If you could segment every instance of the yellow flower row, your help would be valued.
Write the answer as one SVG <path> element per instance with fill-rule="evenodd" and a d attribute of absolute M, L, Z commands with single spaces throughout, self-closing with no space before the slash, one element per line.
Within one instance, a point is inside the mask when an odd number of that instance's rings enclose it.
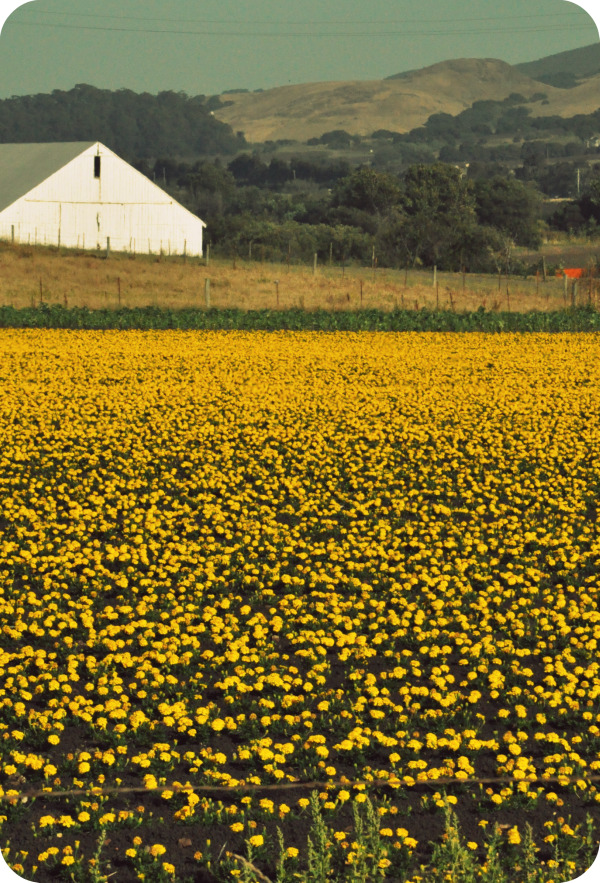
<path fill-rule="evenodd" d="M 283 781 L 392 775 L 403 781 L 473 778 L 491 756 L 497 775 L 511 775 L 517 783 L 545 775 L 585 777 L 600 763 L 600 687 L 596 512 L 600 392 L 597 337 L 448 335 L 30 332 L 1 332 L 0 463 L 0 621 L 2 626 L 0 739 L 7 749 L 7 774 L 98 785 L 128 770 L 161 786 L 176 777 L 222 784 Z M 69 750 L 73 729 L 85 735 L 86 751 Z M 173 802 L 173 815 L 200 812 L 202 807 Z"/>

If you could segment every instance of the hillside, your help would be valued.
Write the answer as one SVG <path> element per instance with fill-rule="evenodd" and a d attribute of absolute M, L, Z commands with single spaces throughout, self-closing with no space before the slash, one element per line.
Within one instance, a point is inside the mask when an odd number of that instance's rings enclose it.
<path fill-rule="evenodd" d="M 424 124 L 431 115 L 440 112 L 456 115 L 479 100 L 501 100 L 515 92 L 527 99 L 544 92 L 545 100 L 531 107 L 534 114 L 570 116 L 575 113 L 589 113 L 600 107 L 600 90 L 597 78 L 567 90 L 542 83 L 517 68 L 497 59 L 458 59 L 445 61 L 422 69 L 403 73 L 383 80 L 311 83 L 279 87 L 255 93 L 240 92 L 221 96 L 224 106 L 215 110 L 215 116 L 236 131 L 242 131 L 249 142 L 286 139 L 304 141 L 336 129 L 342 129 L 353 135 L 367 135 L 380 128 L 403 133 Z"/>
<path fill-rule="evenodd" d="M 577 114 L 589 114 L 600 108 L 600 73 L 585 80 L 577 87 L 557 89 L 550 94 L 551 87 L 543 84 L 539 87 L 548 94 L 549 104 L 536 103 L 532 105 L 531 116 L 548 116 L 553 114 L 563 117 L 571 117 Z"/>
<path fill-rule="evenodd" d="M 580 81 L 600 74 L 600 42 L 588 46 L 548 56 L 538 60 L 515 65 L 515 68 L 525 75 L 544 83 L 569 89 Z"/>

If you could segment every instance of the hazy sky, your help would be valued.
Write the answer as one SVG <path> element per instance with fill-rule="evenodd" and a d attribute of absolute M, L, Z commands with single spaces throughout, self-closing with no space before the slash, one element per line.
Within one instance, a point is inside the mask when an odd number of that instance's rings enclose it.
<path fill-rule="evenodd" d="M 375 79 L 457 57 L 489 57 L 517 63 L 597 42 L 600 0 L 582 0 L 577 4 L 564 0 L 422 0 L 418 4 L 409 0 L 259 0 L 31 0 L 19 6 L 18 0 L 0 0 L 0 97 L 66 89 L 80 82 L 108 89 L 127 88 L 137 91 L 183 90 L 189 94 L 213 94 L 236 88 L 258 89 L 287 84 L 324 80 Z"/>

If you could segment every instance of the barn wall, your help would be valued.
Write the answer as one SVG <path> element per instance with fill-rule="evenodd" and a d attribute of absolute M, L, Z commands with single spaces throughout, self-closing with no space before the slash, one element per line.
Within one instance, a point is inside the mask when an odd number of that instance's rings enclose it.
<path fill-rule="evenodd" d="M 94 159 L 98 146 L 90 148 L 16 202 L 0 213 L 0 237 L 10 239 L 13 227 L 15 241 L 42 244 L 59 244 L 69 247 L 105 249 L 109 236 L 111 249 L 128 251 L 177 254 L 202 255 L 203 223 L 150 181 L 105 147 L 99 144 L 100 164 L 100 178 L 94 178 Z"/>

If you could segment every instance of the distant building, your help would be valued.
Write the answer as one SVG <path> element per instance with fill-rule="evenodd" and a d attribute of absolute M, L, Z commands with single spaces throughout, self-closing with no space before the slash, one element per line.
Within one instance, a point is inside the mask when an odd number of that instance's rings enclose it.
<path fill-rule="evenodd" d="M 108 240 L 112 250 L 140 253 L 153 253 L 202 255 L 204 222 L 177 202 L 163 190 L 99 142 L 0 144 L 0 239 L 23 243 L 57 245 L 89 249 L 106 248 Z"/>

